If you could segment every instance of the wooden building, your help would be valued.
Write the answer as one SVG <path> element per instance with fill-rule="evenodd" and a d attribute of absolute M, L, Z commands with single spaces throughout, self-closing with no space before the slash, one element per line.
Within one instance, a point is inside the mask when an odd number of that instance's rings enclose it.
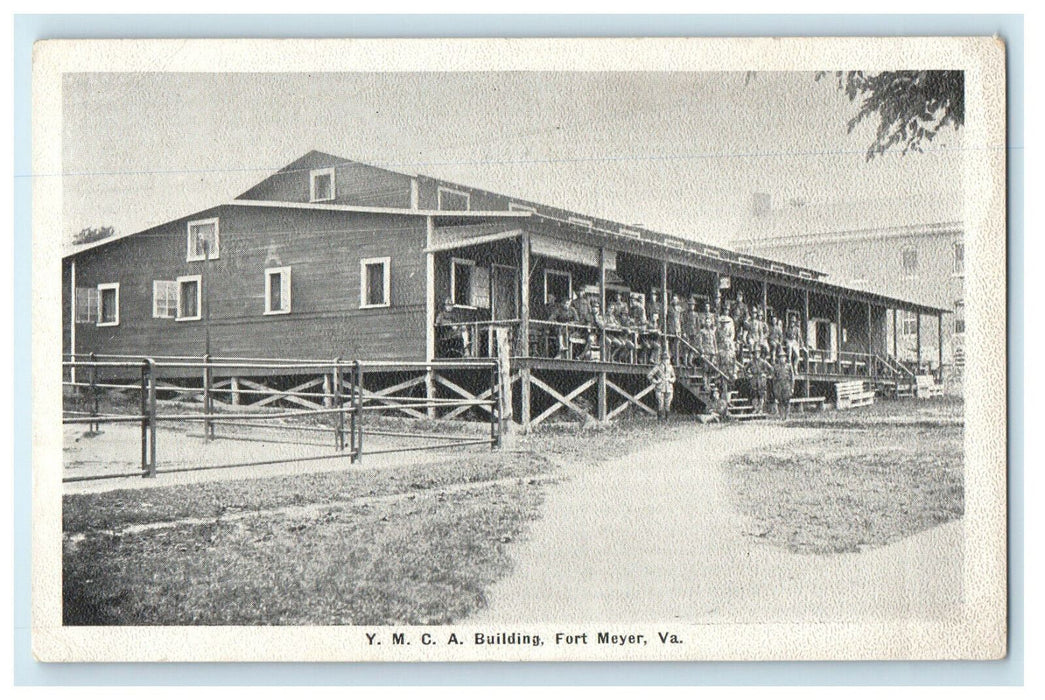
<path fill-rule="evenodd" d="M 941 324 L 944 309 L 832 284 L 818 271 L 432 178 L 403 174 L 312 151 L 231 201 L 140 232 L 85 246 L 63 257 L 64 352 L 71 355 L 200 356 L 271 358 L 339 358 L 424 363 L 440 356 L 436 318 L 446 299 L 452 304 L 456 327 L 468 327 L 465 357 L 494 355 L 498 337 L 509 338 L 516 418 L 524 424 L 538 423 L 562 409 L 606 420 L 631 409 L 649 411 L 645 376 L 648 366 L 607 356 L 607 333 L 592 328 L 595 339 L 583 357 L 548 351 L 548 342 L 560 332 L 542 321 L 549 293 L 565 297 L 587 288 L 601 308 L 619 291 L 713 300 L 743 292 L 751 306 L 764 305 L 782 318 L 798 319 L 809 352 L 798 377 L 806 392 L 827 392 L 832 381 L 857 378 L 881 387 L 912 379 L 934 349 L 918 346 L 915 367 L 898 364 L 895 318 L 898 312 Z M 680 384 L 688 390 L 681 407 L 701 408 L 709 378 L 705 370 L 680 373 Z M 424 391 L 439 392 L 436 381 L 427 381 Z"/>

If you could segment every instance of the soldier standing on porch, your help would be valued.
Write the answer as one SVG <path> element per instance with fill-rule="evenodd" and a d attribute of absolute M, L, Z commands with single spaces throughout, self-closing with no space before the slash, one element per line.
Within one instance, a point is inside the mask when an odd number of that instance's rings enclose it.
<path fill-rule="evenodd" d="M 736 335 L 737 344 L 741 346 L 746 346 L 747 328 L 747 323 L 749 315 L 749 311 L 744 299 L 743 291 L 738 291 L 736 300 L 732 309 L 732 316 L 734 323 L 734 328 Z"/>
<path fill-rule="evenodd" d="M 672 337 L 665 339 L 665 347 L 669 349 L 675 363 L 681 365 L 683 359 L 681 355 L 681 345 L 678 339 L 683 336 L 683 319 L 685 312 L 681 304 L 680 297 L 676 294 L 672 296 L 671 304 L 668 306 L 666 318 L 667 324 L 667 334 Z"/>
<path fill-rule="evenodd" d="M 719 369 L 727 376 L 730 386 L 724 393 L 732 389 L 732 383 L 735 378 L 735 358 L 736 360 L 734 323 L 729 313 L 730 309 L 729 301 L 727 302 L 723 313 L 719 319 L 718 335 L 716 339 Z"/>
<path fill-rule="evenodd" d="M 469 329 L 455 307 L 452 300 L 448 297 L 444 301 L 444 305 L 435 318 L 435 324 L 437 335 L 437 352 L 440 357 L 465 357 L 470 353 Z"/>
<path fill-rule="evenodd" d="M 551 323 L 558 324 L 568 324 L 571 318 L 571 314 L 565 298 L 561 301 L 557 301 L 556 297 L 550 293 L 548 294 L 547 313 L 546 320 Z M 565 358 L 568 347 L 568 327 L 565 325 L 560 325 L 557 330 L 549 330 L 549 333 L 554 333 L 556 338 L 557 348 L 553 356 L 559 358 Z"/>
<path fill-rule="evenodd" d="M 689 307 L 684 316 L 683 329 L 683 335 L 689 345 L 695 348 L 699 348 L 699 338 L 701 322 L 701 315 L 697 308 L 697 299 L 692 297 L 689 302 Z M 697 364 L 697 359 L 692 350 L 687 349 L 685 353 L 685 364 L 695 367 Z"/>
<path fill-rule="evenodd" d="M 648 322 L 652 323 L 655 314 L 662 319 L 664 318 L 659 297 L 658 291 L 654 289 L 650 293 L 646 307 L 646 318 Z M 655 358 L 651 358 L 651 362 L 655 361 Z"/>
<path fill-rule="evenodd" d="M 659 362 L 652 367 L 647 376 L 653 386 L 657 402 L 659 420 L 666 420 L 670 411 L 673 398 L 673 387 L 676 380 L 676 374 L 671 362 L 669 353 L 665 350 L 661 353 Z"/>

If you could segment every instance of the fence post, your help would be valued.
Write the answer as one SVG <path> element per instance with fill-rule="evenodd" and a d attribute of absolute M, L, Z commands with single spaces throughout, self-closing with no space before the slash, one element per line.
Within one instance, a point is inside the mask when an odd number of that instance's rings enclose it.
<path fill-rule="evenodd" d="M 150 377 L 149 384 L 148 406 L 149 414 L 150 438 L 149 470 L 148 475 L 151 479 L 156 476 L 157 460 L 157 449 L 156 445 L 157 427 L 157 380 L 156 376 L 155 363 L 152 359 L 148 359 L 149 373 Z"/>
<path fill-rule="evenodd" d="M 352 462 L 357 463 L 361 461 L 363 453 L 363 391 L 364 375 L 361 363 L 356 359 L 354 368 L 353 395 L 354 406 L 353 419 L 353 430 L 354 440 Z"/>
<path fill-rule="evenodd" d="M 143 473 L 143 477 L 147 477 L 149 473 L 148 461 L 149 449 L 149 425 L 148 402 L 148 386 L 150 382 L 149 371 L 150 369 L 148 360 L 143 360 L 141 370 L 140 403 L 140 409 L 139 414 L 141 417 L 141 468 Z"/>
<path fill-rule="evenodd" d="M 88 398 L 88 404 L 91 417 L 97 417 L 99 410 L 99 405 L 97 393 L 97 366 L 96 364 L 97 360 L 96 353 L 92 352 L 90 355 L 91 364 L 90 375 L 90 382 Z M 89 425 L 89 432 L 96 433 L 100 432 L 100 424 L 92 421 Z"/>
<path fill-rule="evenodd" d="M 335 440 L 335 447 L 337 451 L 344 451 L 344 414 L 343 410 L 344 406 L 342 388 L 341 357 L 334 359 L 334 367 L 332 376 L 334 384 L 333 389 L 333 405 L 338 411 L 336 415 Z"/>
<path fill-rule="evenodd" d="M 499 365 L 495 365 L 491 371 L 491 414 L 490 427 L 491 449 L 496 449 L 500 444 L 500 416 L 502 415 L 501 404 L 500 370 Z"/>
<path fill-rule="evenodd" d="M 204 415 L 204 438 L 208 441 L 214 438 L 213 424 L 211 418 L 212 409 L 211 376 L 210 362 L 211 358 L 210 354 L 205 354 L 203 357 L 204 370 L 203 368 L 203 393 Z"/>
<path fill-rule="evenodd" d="M 157 418 L 155 362 L 150 359 L 145 359 L 142 364 L 140 412 L 141 418 L 141 465 L 143 478 L 154 478 L 156 474 L 156 428 Z"/>

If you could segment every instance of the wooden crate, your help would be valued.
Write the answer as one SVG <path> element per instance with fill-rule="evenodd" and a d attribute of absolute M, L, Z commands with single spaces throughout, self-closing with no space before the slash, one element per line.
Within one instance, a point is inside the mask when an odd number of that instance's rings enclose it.
<path fill-rule="evenodd" d="M 875 396 L 874 391 L 867 390 L 862 381 L 848 381 L 835 383 L 836 399 L 836 409 L 843 410 L 862 406 L 873 405 Z"/>

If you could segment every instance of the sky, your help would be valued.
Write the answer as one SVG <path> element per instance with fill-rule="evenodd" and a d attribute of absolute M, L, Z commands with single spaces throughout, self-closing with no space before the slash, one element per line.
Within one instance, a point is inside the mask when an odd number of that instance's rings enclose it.
<path fill-rule="evenodd" d="M 944 131 L 928 153 L 900 156 L 898 152 L 866 162 L 864 154 L 877 125 L 867 122 L 848 135 L 846 124 L 857 109 L 830 79 L 815 81 L 812 73 L 573 72 L 204 74 L 143 72 L 66 75 L 63 90 L 63 215 L 68 240 L 83 227 L 112 225 L 123 235 L 227 201 L 311 149 L 411 173 L 419 173 L 723 246 L 750 233 L 753 192 L 770 193 L 774 208 L 824 206 L 826 211 L 850 211 L 840 228 L 872 226 L 888 211 L 890 224 L 961 218 L 960 132 Z"/>

